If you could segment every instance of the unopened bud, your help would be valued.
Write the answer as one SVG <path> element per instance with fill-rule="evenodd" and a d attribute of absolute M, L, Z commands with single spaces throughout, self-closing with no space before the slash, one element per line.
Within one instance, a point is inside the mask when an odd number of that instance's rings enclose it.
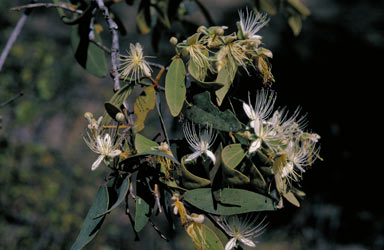
<path fill-rule="evenodd" d="M 222 36 L 224 34 L 224 30 L 223 27 L 216 27 L 213 29 L 213 33 L 218 36 Z"/>
<path fill-rule="evenodd" d="M 85 118 L 89 121 L 93 118 L 93 114 L 90 112 L 85 112 L 84 115 Z"/>
<path fill-rule="evenodd" d="M 191 216 L 187 215 L 187 218 L 191 221 L 195 222 L 196 223 L 202 224 L 203 223 L 205 218 L 204 215 L 192 213 Z"/>
<path fill-rule="evenodd" d="M 206 34 L 207 32 L 207 28 L 204 26 L 200 26 L 197 30 L 198 33 L 201 33 Z"/>
<path fill-rule="evenodd" d="M 172 45 L 176 46 L 178 42 L 178 39 L 175 37 L 171 37 L 169 41 Z"/>
<path fill-rule="evenodd" d="M 123 113 L 120 112 L 116 114 L 115 118 L 118 122 L 122 123 L 125 119 L 125 117 Z"/>

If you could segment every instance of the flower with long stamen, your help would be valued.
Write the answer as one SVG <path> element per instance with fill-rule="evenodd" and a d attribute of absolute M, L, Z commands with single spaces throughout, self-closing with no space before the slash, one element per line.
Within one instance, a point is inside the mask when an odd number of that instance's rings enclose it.
<path fill-rule="evenodd" d="M 224 250 L 229 250 L 237 247 L 239 243 L 251 247 L 256 247 L 256 243 L 255 238 L 261 235 L 267 224 L 263 224 L 265 217 L 263 218 L 261 222 L 257 223 L 258 216 L 249 216 L 241 217 L 238 215 L 232 215 L 234 216 L 222 217 L 217 221 L 219 225 L 231 238 L 227 243 Z"/>
<path fill-rule="evenodd" d="M 259 129 L 260 125 L 256 123 L 258 123 L 266 121 L 268 117 L 272 113 L 274 104 L 275 103 L 276 97 L 275 92 L 271 91 L 267 91 L 269 90 L 262 88 L 264 89 L 262 89 L 256 93 L 256 101 L 254 107 L 252 108 L 251 104 L 250 97 L 248 98 L 249 100 L 249 105 L 245 103 L 243 103 L 243 108 L 246 114 L 250 120 L 250 126 L 254 128 L 258 127 Z"/>
<path fill-rule="evenodd" d="M 313 140 L 311 139 L 298 140 L 300 139 L 292 140 L 288 143 L 286 149 L 282 152 L 287 155 L 287 160 L 285 165 L 281 171 L 281 178 L 288 178 L 297 181 L 299 175 L 296 171 L 295 168 L 299 169 L 301 172 L 305 172 L 304 167 L 312 165 L 315 160 L 317 159 L 320 148 L 316 146 L 317 140 Z"/>
<path fill-rule="evenodd" d="M 84 136 L 84 140 L 90 149 L 94 152 L 101 155 L 97 158 L 97 159 L 92 165 L 92 170 L 94 170 L 99 167 L 100 163 L 107 157 L 111 157 L 112 158 L 117 156 L 121 154 L 121 150 L 117 149 L 117 146 L 113 144 L 112 140 L 109 134 L 107 133 L 106 132 L 103 138 L 101 135 L 97 135 L 95 138 L 91 137 L 88 133 L 88 138 L 87 140 Z"/>
<path fill-rule="evenodd" d="M 189 123 L 184 123 L 183 127 L 183 131 L 186 139 L 188 143 L 192 148 L 195 152 L 188 156 L 185 161 L 191 161 L 200 156 L 204 154 L 210 158 L 215 165 L 216 158 L 214 154 L 210 149 L 216 138 L 217 134 L 213 132 L 212 126 L 206 126 L 206 128 L 201 130 L 200 127 L 197 135 L 194 124 L 190 125 Z"/>
<path fill-rule="evenodd" d="M 242 35 L 244 39 L 261 39 L 261 36 L 255 34 L 259 31 L 259 30 L 265 26 L 269 21 L 266 14 L 258 13 L 256 15 L 254 11 L 248 11 L 247 7 L 245 12 L 239 11 L 239 14 L 240 20 L 239 24 Z"/>
<path fill-rule="evenodd" d="M 119 59 L 123 62 L 120 64 L 121 72 L 121 76 L 126 80 L 129 78 L 133 81 L 137 82 L 140 78 L 142 76 L 150 77 L 152 72 L 152 70 L 150 66 L 146 60 L 144 59 L 148 56 L 143 56 L 143 49 L 140 43 L 136 43 L 136 45 L 130 44 L 130 51 L 129 51 L 127 56 L 121 55 Z"/>

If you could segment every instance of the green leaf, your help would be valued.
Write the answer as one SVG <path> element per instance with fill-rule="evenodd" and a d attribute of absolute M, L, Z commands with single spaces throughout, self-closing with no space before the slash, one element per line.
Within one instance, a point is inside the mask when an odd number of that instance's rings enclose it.
<path fill-rule="evenodd" d="M 89 23 L 85 22 L 75 26 L 72 31 L 71 40 L 72 47 L 76 58 L 80 65 L 84 68 L 90 73 L 97 77 L 103 78 L 108 74 L 108 70 L 104 51 L 95 44 L 90 42 L 88 37 L 89 31 Z M 94 32 L 96 41 L 102 42 L 100 35 L 96 32 Z"/>
<path fill-rule="evenodd" d="M 74 244 L 72 245 L 71 250 L 81 249 L 85 246 L 95 237 L 99 230 L 104 220 L 106 215 L 96 218 L 100 214 L 108 209 L 109 201 L 108 192 L 106 186 L 101 186 L 99 189 L 93 204 L 87 214 L 80 232 Z"/>
<path fill-rule="evenodd" d="M 148 112 L 154 109 L 155 108 L 156 100 L 156 92 L 154 88 L 154 86 L 149 86 L 144 89 L 144 90 L 136 100 L 134 104 L 134 114 L 135 114 L 137 118 L 133 126 L 133 130 L 136 132 L 139 132 L 144 129 L 144 123 L 147 116 Z"/>
<path fill-rule="evenodd" d="M 152 208 L 154 204 L 154 198 L 146 179 L 146 175 L 145 170 L 141 170 L 143 171 L 139 171 L 137 176 L 136 183 L 136 200 L 135 223 L 134 228 L 136 232 L 137 232 L 141 231 L 147 223 L 151 214 Z"/>
<path fill-rule="evenodd" d="M 193 227 L 193 229 L 195 231 L 195 235 L 197 235 L 199 242 L 199 244 L 198 249 L 213 250 L 224 250 L 224 247 L 222 243 L 216 233 L 207 226 L 203 224 Z M 199 232 L 199 227 L 198 229 L 199 226 L 201 231 Z M 200 233 L 201 232 L 201 236 Z"/>
<path fill-rule="evenodd" d="M 135 147 L 137 151 L 138 154 L 151 151 L 155 150 L 152 148 L 155 147 L 159 146 L 159 144 L 149 139 L 138 133 L 136 133 L 135 140 Z"/>
<path fill-rule="evenodd" d="M 250 183 L 250 181 L 249 177 L 248 177 L 239 171 L 235 169 L 229 167 L 225 164 L 223 164 L 222 167 L 222 171 L 224 179 L 225 182 L 232 186 L 241 186 Z"/>
<path fill-rule="evenodd" d="M 175 58 L 172 62 L 166 75 L 165 82 L 165 95 L 166 99 L 171 115 L 175 117 L 179 115 L 183 106 L 185 99 L 186 93 L 185 78 L 186 74 L 186 70 L 183 62 L 181 58 Z"/>
<path fill-rule="evenodd" d="M 283 194 L 284 198 L 286 198 L 289 202 L 297 207 L 300 207 L 300 203 L 292 192 L 288 192 Z"/>
<path fill-rule="evenodd" d="M 232 77 L 230 71 L 231 64 L 230 66 L 228 62 L 227 65 L 222 68 L 218 73 L 218 75 L 216 81 L 224 84 L 224 86 L 215 92 L 218 105 L 221 106 L 222 103 L 226 95 L 230 88 L 236 74 L 232 74 L 234 75 Z M 236 68 L 234 71 L 235 73 L 237 69 L 237 65 Z"/>
<path fill-rule="evenodd" d="M 228 145 L 223 149 L 222 154 L 222 160 L 225 165 L 230 168 L 234 169 L 243 159 L 246 154 L 244 150 L 243 149 L 241 144 L 230 144 L 232 145 Z"/>
<path fill-rule="evenodd" d="M 240 189 L 224 188 L 220 193 L 220 202 L 214 203 L 211 190 L 210 188 L 201 188 L 188 191 L 184 193 L 184 200 L 196 207 L 204 211 L 212 214 L 223 215 L 231 215 L 245 213 L 250 212 L 267 211 L 271 211 L 276 209 L 272 199 L 269 198 L 260 194 L 245 190 Z"/>
<path fill-rule="evenodd" d="M 214 128 L 218 130 L 229 132 L 233 131 L 234 132 L 238 131 L 242 129 L 241 123 L 237 119 L 235 115 L 229 110 L 222 112 L 215 106 L 213 104 L 210 99 L 210 93 L 207 91 L 200 94 L 195 95 L 193 98 L 195 104 L 185 110 L 185 115 L 187 118 L 195 123 L 203 125 L 209 124 Z"/>
<path fill-rule="evenodd" d="M 129 190 L 129 186 L 130 182 L 129 183 L 129 178 L 126 177 L 117 189 L 118 197 L 115 203 L 107 210 L 103 213 L 97 216 L 98 217 L 106 214 L 109 213 L 120 205 L 125 198 Z"/>
<path fill-rule="evenodd" d="M 180 161 L 179 163 L 178 160 L 171 156 L 163 152 L 157 150 L 153 150 L 151 151 L 143 152 L 138 154 L 132 155 L 128 157 L 123 161 L 122 160 L 122 164 L 127 164 L 130 160 L 130 159 L 143 156 L 151 155 L 155 155 L 165 157 L 169 159 L 178 165 L 180 165 Z"/>
<path fill-rule="evenodd" d="M 142 0 L 140 4 L 138 12 L 136 18 L 136 24 L 138 29 L 140 33 L 144 35 L 149 33 L 151 30 L 151 22 L 150 5 L 150 1 L 148 0 Z"/>
<path fill-rule="evenodd" d="M 185 158 L 186 160 L 187 156 L 184 156 L 181 161 L 181 170 L 182 174 L 181 179 L 182 186 L 188 189 L 194 189 L 208 186 L 211 182 L 208 179 L 202 178 L 193 174 L 189 171 L 185 165 L 185 164 L 190 165 L 187 163 L 185 163 Z M 192 166 L 195 167 L 197 166 Z"/>

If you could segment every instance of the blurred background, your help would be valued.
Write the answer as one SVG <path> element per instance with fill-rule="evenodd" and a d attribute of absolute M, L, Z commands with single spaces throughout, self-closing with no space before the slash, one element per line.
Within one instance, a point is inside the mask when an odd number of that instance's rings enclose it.
<path fill-rule="evenodd" d="M 278 106 L 286 106 L 293 111 L 297 106 L 301 106 L 309 121 L 308 129 L 321 135 L 321 155 L 325 161 L 319 161 L 303 175 L 302 188 L 307 194 L 300 208 L 288 205 L 283 209 L 268 215 L 269 225 L 259 241 L 258 249 L 272 250 L 289 249 L 332 249 L 343 250 L 384 249 L 384 217 L 382 201 L 382 172 L 380 118 L 382 111 L 378 111 L 380 93 L 378 89 L 382 82 L 382 58 L 384 47 L 384 1 L 302 0 L 312 12 L 303 23 L 301 33 L 295 37 L 284 15 L 277 13 L 260 33 L 263 37 L 264 46 L 273 52 L 272 71 L 276 80 L 272 87 L 278 94 Z M 0 108 L 0 249 L 69 249 L 76 238 L 88 209 L 108 170 L 103 167 L 92 173 L 90 167 L 96 157 L 83 142 L 82 136 L 87 123 L 82 114 L 88 110 L 98 116 L 103 113 L 103 103 L 112 96 L 112 80 L 108 77 L 101 79 L 88 74 L 74 59 L 70 41 L 71 27 L 61 22 L 56 10 L 42 8 L 33 11 L 10 53 L 0 74 L 0 105 L 23 92 L 21 97 Z M 141 241 L 136 241 L 130 223 L 123 210 L 119 209 L 110 215 L 96 238 L 87 249 L 194 249 L 184 231 L 178 235 L 170 231 L 155 218 L 168 237 L 176 239 L 168 243 L 161 239 L 149 224 L 139 235 Z M 161 37 L 157 52 L 153 49 L 151 35 L 137 35 L 135 21 L 138 5 L 137 0 L 132 7 L 121 2 L 113 8 L 120 16 L 128 33 L 120 38 L 121 52 L 131 43 L 142 42 L 146 55 L 155 55 L 153 62 L 164 63 L 173 53 L 166 36 Z M 209 11 L 215 24 L 228 26 L 233 31 L 238 17 L 237 11 L 255 1 L 226 0 L 216 1 L 201 1 Z M 2 50 L 21 14 L 9 9 L 29 1 L 0 1 L 0 50 Z M 191 23 L 209 25 L 193 1 L 184 1 L 191 12 L 187 17 Z M 109 43 L 109 31 L 105 28 L 105 43 Z M 262 87 L 262 83 L 253 83 L 256 89 Z"/>

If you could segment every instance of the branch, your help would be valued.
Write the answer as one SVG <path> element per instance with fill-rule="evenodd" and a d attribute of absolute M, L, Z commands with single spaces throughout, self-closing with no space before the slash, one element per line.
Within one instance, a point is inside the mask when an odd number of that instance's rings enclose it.
<path fill-rule="evenodd" d="M 26 9 L 37 8 L 41 7 L 52 8 L 59 8 L 67 10 L 78 14 L 82 14 L 83 12 L 83 11 L 72 7 L 65 3 L 57 3 L 59 4 L 51 3 L 32 3 L 34 4 L 29 4 L 16 7 L 10 9 L 10 10 L 15 11 L 20 11 Z"/>
<path fill-rule="evenodd" d="M 120 75 L 118 71 L 119 59 L 119 44 L 118 31 L 117 33 L 118 27 L 114 20 L 110 17 L 108 9 L 104 4 L 104 0 L 96 0 L 98 7 L 101 11 L 105 19 L 108 24 L 109 29 L 112 35 L 111 57 L 112 70 L 111 73 L 113 77 L 114 83 L 114 91 L 116 92 L 121 88 L 119 80 L 119 75 Z"/>
<path fill-rule="evenodd" d="M 0 58 L 0 73 L 2 69 L 2 68 L 9 53 L 13 45 L 21 31 L 24 25 L 29 13 L 24 12 L 18 21 L 17 24 L 8 40 L 5 47 L 2 52 Z"/>
<path fill-rule="evenodd" d="M 20 93 L 8 100 L 3 103 L 0 103 L 0 108 L 2 108 L 7 105 L 13 102 L 20 97 L 24 95 L 23 92 L 20 92 Z"/>

